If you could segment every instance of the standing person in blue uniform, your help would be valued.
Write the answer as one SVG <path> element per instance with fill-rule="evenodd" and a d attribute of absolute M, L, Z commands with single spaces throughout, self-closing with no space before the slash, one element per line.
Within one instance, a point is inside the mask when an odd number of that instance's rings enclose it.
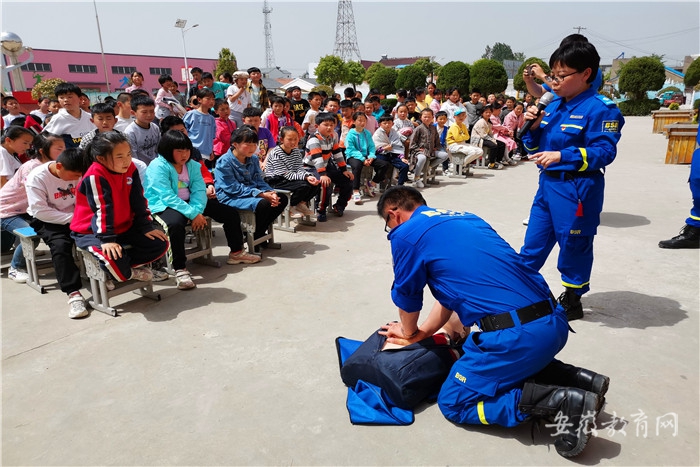
<path fill-rule="evenodd" d="M 693 154 L 690 171 L 689 182 L 693 201 L 693 205 L 690 211 L 690 216 L 686 219 L 686 223 L 678 235 L 668 240 L 659 241 L 659 247 L 669 249 L 696 249 L 700 248 L 700 148 L 696 148 Z M 700 144 L 700 132 L 698 132 L 696 138 L 698 146 Z"/>
<path fill-rule="evenodd" d="M 534 121 L 530 131 L 523 136 L 524 147 L 540 168 L 539 185 L 530 213 L 529 222 L 520 254 L 526 264 L 538 271 L 542 267 L 556 242 L 560 248 L 558 267 L 565 290 L 558 299 L 566 311 L 569 321 L 584 317 L 581 296 L 588 291 L 593 261 L 593 240 L 600 222 L 604 193 L 604 170 L 615 158 L 624 120 L 615 103 L 603 96 L 591 85 L 598 73 L 600 58 L 594 46 L 586 41 L 569 41 L 557 49 L 550 58 L 550 67 L 553 71 L 551 85 L 557 96 L 539 115 L 536 107 L 529 107 L 525 119 Z"/>
<path fill-rule="evenodd" d="M 470 334 L 463 345 L 464 355 L 454 365 L 439 394 L 438 403 L 444 415 L 455 423 L 512 426 L 525 421 L 530 415 L 541 417 L 565 416 L 571 430 L 556 437 L 555 446 L 561 456 L 572 457 L 581 453 L 590 437 L 589 423 L 602 406 L 609 382 L 607 377 L 554 360 L 554 356 L 564 347 L 569 331 L 564 311 L 555 301 L 542 276 L 524 264 L 520 257 L 485 221 L 472 214 L 429 208 L 417 189 L 397 185 L 387 190 L 379 200 L 377 208 L 388 229 L 394 265 L 394 280 L 391 294 L 401 321 L 386 324 L 381 332 L 392 344 L 407 345 L 431 336 L 443 326 L 452 335 L 458 329 L 478 323 L 482 331 Z M 423 291 L 427 284 L 436 300 L 428 316 L 419 327 L 418 321 L 423 304 Z M 444 249 L 443 238 L 459 238 L 458 248 Z"/>

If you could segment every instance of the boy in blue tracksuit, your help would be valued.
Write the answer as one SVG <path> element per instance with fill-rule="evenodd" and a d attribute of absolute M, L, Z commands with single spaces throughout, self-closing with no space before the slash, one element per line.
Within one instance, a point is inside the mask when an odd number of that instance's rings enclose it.
<path fill-rule="evenodd" d="M 600 221 L 604 191 L 604 168 L 614 160 L 624 120 L 615 103 L 600 95 L 591 84 L 597 76 L 600 59 L 594 46 L 588 42 L 574 41 L 560 46 L 550 58 L 550 66 L 553 72 L 550 84 L 557 96 L 536 119 L 531 130 L 523 136 L 524 147 L 540 168 L 539 187 L 531 209 L 528 227 L 520 254 L 526 264 L 539 271 L 556 242 L 560 248 L 558 267 L 566 290 L 558 299 L 567 311 L 568 320 L 584 317 L 580 297 L 588 291 L 593 259 L 593 239 Z M 533 119 L 537 116 L 529 110 L 526 119 Z"/>
<path fill-rule="evenodd" d="M 394 271 L 392 299 L 399 309 L 400 321 L 385 325 L 380 333 L 387 336 L 389 343 L 404 345 L 414 343 L 432 335 L 443 327 L 449 332 L 478 323 L 482 331 L 469 334 L 463 346 L 464 355 L 455 363 L 438 396 L 439 407 L 447 418 L 457 423 L 514 426 L 533 416 L 553 416 L 560 412 L 571 425 L 571 432 L 562 435 L 554 443 L 561 456 L 572 457 L 582 452 L 591 434 L 586 428 L 602 405 L 609 381 L 607 377 L 554 360 L 567 341 L 568 327 L 563 307 L 557 305 L 541 275 L 526 265 L 511 247 L 483 220 L 472 214 L 429 208 L 418 190 L 398 185 L 387 190 L 378 202 L 377 211 L 391 230 L 388 237 L 391 243 Z M 418 326 L 424 290 L 426 284 L 437 301 L 425 321 Z M 446 251 L 440 239 L 458 238 L 457 248 Z"/>

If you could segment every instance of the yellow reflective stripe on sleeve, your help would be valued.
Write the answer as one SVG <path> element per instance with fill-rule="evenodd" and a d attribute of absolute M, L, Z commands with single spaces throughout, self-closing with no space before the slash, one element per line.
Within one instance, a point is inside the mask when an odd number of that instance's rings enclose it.
<path fill-rule="evenodd" d="M 587 157 L 587 152 L 585 148 L 579 148 L 582 156 L 583 163 L 579 171 L 584 171 L 586 170 L 588 166 Z"/>
<path fill-rule="evenodd" d="M 693 216 L 692 214 L 688 216 L 690 217 L 690 218 L 695 220 L 700 221 L 700 217 L 696 216 Z"/>
<path fill-rule="evenodd" d="M 485 402 L 481 401 L 477 403 L 477 409 L 480 422 L 485 425 L 489 424 L 487 420 L 486 419 L 484 411 L 484 403 Z"/>
<path fill-rule="evenodd" d="M 562 285 L 569 288 L 575 288 L 579 289 L 582 288 L 590 283 L 591 282 L 587 282 L 582 284 L 572 284 L 562 281 Z"/>

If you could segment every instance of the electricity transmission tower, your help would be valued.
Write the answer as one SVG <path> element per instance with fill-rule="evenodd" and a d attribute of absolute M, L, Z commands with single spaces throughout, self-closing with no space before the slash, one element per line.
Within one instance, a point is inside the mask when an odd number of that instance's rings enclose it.
<path fill-rule="evenodd" d="M 355 23 L 353 10 L 351 0 L 338 0 L 338 8 L 336 32 L 336 36 L 333 54 L 341 58 L 345 61 L 352 60 L 355 55 L 357 61 L 361 60 L 360 52 L 357 42 Z"/>
<path fill-rule="evenodd" d="M 269 7 L 267 0 L 264 0 L 264 5 L 262 11 L 264 15 L 264 24 L 265 46 L 265 50 L 266 68 L 274 68 L 275 66 L 274 51 L 273 47 L 272 38 L 270 16 L 272 12 L 272 8 Z"/>

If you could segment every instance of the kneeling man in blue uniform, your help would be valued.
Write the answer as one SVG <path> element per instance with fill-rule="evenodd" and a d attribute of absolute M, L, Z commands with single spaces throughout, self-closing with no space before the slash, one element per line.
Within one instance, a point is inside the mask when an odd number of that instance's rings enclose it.
<path fill-rule="evenodd" d="M 418 190 L 398 185 L 387 190 L 378 202 L 378 213 L 385 220 L 391 244 L 395 276 L 391 294 L 401 320 L 382 327 L 390 343 L 406 345 L 428 337 L 443 327 L 447 329 L 478 324 L 481 332 L 471 332 L 463 346 L 464 354 L 454 365 L 439 394 L 438 405 L 447 418 L 457 423 L 514 426 L 533 416 L 564 421 L 570 429 L 557 436 L 555 447 L 563 457 L 573 457 L 583 451 L 590 437 L 591 422 L 602 407 L 609 382 L 608 377 L 554 360 L 554 356 L 565 346 L 569 329 L 565 312 L 553 297 L 543 277 L 524 263 L 517 253 L 483 220 L 474 214 L 429 208 Z M 426 284 L 437 300 L 427 318 L 418 326 Z M 455 239 L 450 248 L 445 248 L 445 239 Z"/>

